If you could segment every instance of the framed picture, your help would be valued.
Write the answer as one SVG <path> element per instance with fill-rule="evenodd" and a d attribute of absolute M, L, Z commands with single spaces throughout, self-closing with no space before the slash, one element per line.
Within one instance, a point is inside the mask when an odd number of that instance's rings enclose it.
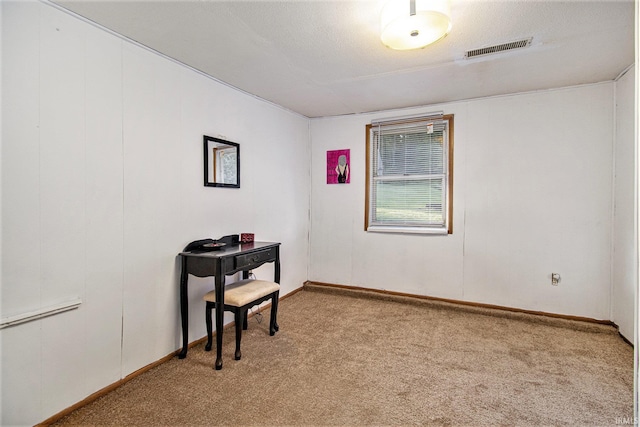
<path fill-rule="evenodd" d="M 350 177 L 351 173 L 350 168 L 350 149 L 343 149 L 341 150 L 337 150 L 327 151 L 327 168 L 326 172 L 327 180 L 327 184 L 346 184 L 350 183 Z"/>
<path fill-rule="evenodd" d="M 239 144 L 221 139 L 204 135 L 203 139 L 204 147 L 204 186 L 215 187 L 240 188 L 240 153 Z"/>

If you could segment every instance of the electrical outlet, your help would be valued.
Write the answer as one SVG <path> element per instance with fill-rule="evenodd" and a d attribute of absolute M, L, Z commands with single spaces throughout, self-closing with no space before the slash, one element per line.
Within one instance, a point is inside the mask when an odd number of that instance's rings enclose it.
<path fill-rule="evenodd" d="M 560 281 L 560 274 L 556 273 L 552 273 L 551 276 L 551 284 L 554 286 L 558 286 L 558 285 Z"/>

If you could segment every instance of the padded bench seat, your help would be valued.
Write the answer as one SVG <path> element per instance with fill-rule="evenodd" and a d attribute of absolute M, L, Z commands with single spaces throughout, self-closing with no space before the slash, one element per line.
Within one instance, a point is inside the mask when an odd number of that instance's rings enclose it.
<path fill-rule="evenodd" d="M 235 316 L 236 344 L 235 359 L 240 361 L 241 357 L 240 345 L 242 330 L 247 328 L 247 315 L 248 309 L 265 301 L 271 299 L 270 334 L 272 337 L 279 328 L 276 319 L 280 285 L 276 282 L 252 279 L 246 279 L 231 284 L 225 287 L 224 302 L 223 310 L 233 312 Z M 215 295 L 215 291 L 210 291 L 203 298 L 206 302 L 206 322 L 208 339 L 205 348 L 206 351 L 210 351 L 212 346 L 212 309 L 217 308 Z"/>
<path fill-rule="evenodd" d="M 274 292 L 279 291 L 280 285 L 274 282 L 262 280 L 246 279 L 231 284 L 225 287 L 225 294 L 224 299 L 225 305 L 240 307 L 258 299 L 271 294 Z M 215 291 L 210 291 L 202 298 L 208 302 L 215 302 Z"/>

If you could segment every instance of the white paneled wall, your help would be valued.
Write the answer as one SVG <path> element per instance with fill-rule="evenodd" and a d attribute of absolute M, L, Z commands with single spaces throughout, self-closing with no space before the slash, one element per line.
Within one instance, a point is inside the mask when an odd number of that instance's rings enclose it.
<path fill-rule="evenodd" d="M 102 368 L 97 371 L 89 366 L 85 375 L 88 390 L 99 390 L 106 383 L 117 381 L 122 375 L 120 360 L 122 324 L 123 280 L 123 180 L 122 67 L 121 41 L 101 31 L 87 31 L 86 39 L 85 118 L 86 173 L 85 182 L 85 291 L 83 303 L 90 314 L 83 320 L 86 327 L 85 340 L 86 358 Z"/>
<path fill-rule="evenodd" d="M 610 272 L 612 196 L 613 135 L 612 84 L 600 84 L 587 87 L 489 99 L 469 103 L 469 138 L 463 148 L 466 152 L 466 190 L 464 268 L 464 295 L 467 300 L 526 309 L 609 320 L 610 310 Z M 551 286 L 551 273 L 561 274 L 560 286 Z"/>
<path fill-rule="evenodd" d="M 39 82 L 40 6 L 34 3 L 15 4 L 3 3 L 2 8 L 2 105 L 2 276 L 2 316 L 6 317 L 31 311 L 40 307 L 41 288 L 40 283 L 40 237 L 41 233 L 39 184 L 40 180 Z M 0 331 L 0 339 L 2 343 L 2 417 L 1 424 L 33 424 L 40 420 L 42 401 L 42 331 L 40 322 L 25 323 L 21 328 L 8 328 Z M 20 414 L 33 414 L 27 418 Z"/>
<path fill-rule="evenodd" d="M 87 173 L 85 160 L 89 149 L 85 144 L 85 44 L 86 30 L 80 21 L 49 8 L 41 8 L 39 31 L 39 114 L 37 123 L 40 131 L 39 140 L 38 167 L 39 181 L 37 186 L 23 191 L 39 190 L 40 252 L 40 304 L 47 305 L 60 300 L 85 297 L 85 257 L 86 207 L 85 188 Z M 87 311 L 83 309 L 44 319 L 40 323 L 42 335 L 35 344 L 41 347 L 42 386 L 41 409 L 44 413 L 54 413 L 64 401 L 80 401 L 86 393 L 84 381 L 77 387 L 71 386 L 79 378 L 85 378 L 90 363 L 78 349 L 78 342 L 85 342 Z M 6 346 L 5 353 L 11 350 Z"/>
<path fill-rule="evenodd" d="M 336 283 L 600 319 L 610 319 L 613 140 L 613 87 L 611 83 L 453 103 L 399 111 L 312 120 L 312 224 L 309 280 Z M 454 156 L 454 211 L 453 234 L 448 236 L 406 235 L 368 233 L 364 231 L 364 139 L 365 125 L 375 119 L 439 111 L 455 115 Z M 324 176 L 326 150 L 352 149 L 352 180 L 350 185 L 327 185 Z M 551 286 L 551 272 L 561 274 L 560 286 Z"/>
<path fill-rule="evenodd" d="M 2 37 L 3 83 L 2 178 L 3 217 L 2 237 L 4 250 L 2 262 L 3 283 L 19 282 L 20 286 L 3 286 L 2 313 L 5 317 L 26 312 L 38 307 L 40 296 L 40 194 L 39 187 L 40 177 L 39 166 L 40 162 L 39 97 L 39 47 L 40 7 L 35 3 L 24 3 L 19 7 L 14 3 L 5 3 L 3 8 Z M 20 141 L 11 145 L 8 141 Z M 10 104 L 4 100 L 12 99 Z M 36 255 L 30 257 L 23 254 Z"/>
<path fill-rule="evenodd" d="M 634 224 L 637 214 L 635 208 L 636 180 L 634 175 L 637 167 L 636 158 L 634 132 L 634 116 L 637 112 L 634 107 L 634 77 L 635 69 L 632 68 L 616 82 L 615 99 L 616 115 L 615 175 L 614 196 L 614 232 L 612 292 L 612 320 L 620 327 L 620 333 L 630 341 L 635 342 L 634 323 L 634 314 L 638 280 L 636 267 L 638 262 L 637 243 L 637 234 L 634 230 Z"/>
<path fill-rule="evenodd" d="M 1 330 L 2 396 L 0 425 L 33 425 L 82 400 L 86 396 L 167 355 L 180 347 L 178 265 L 177 253 L 191 240 L 253 231 L 259 240 L 282 241 L 282 295 L 301 287 L 307 276 L 309 212 L 309 137 L 308 120 L 233 89 L 94 26 L 43 2 L 2 2 L 2 123 L 2 318 L 76 298 L 83 300 L 77 310 Z M 241 144 L 241 189 L 207 188 L 203 186 L 202 134 L 225 137 Z M 190 341 L 205 336 L 203 294 L 213 288 L 213 279 L 190 279 Z M 255 270 L 259 278 L 273 276 L 273 266 L 267 265 Z"/>
<path fill-rule="evenodd" d="M 180 190 L 181 182 L 179 162 L 181 108 L 179 84 L 181 67 L 136 46 L 125 45 L 123 50 L 124 170 L 124 296 L 123 317 L 128 320 L 123 326 L 123 374 L 127 375 L 144 365 L 144 359 L 149 351 L 156 360 L 166 353 L 165 349 L 175 346 L 178 322 L 175 311 L 167 308 L 177 293 L 174 278 L 176 250 L 166 246 L 180 241 L 180 226 L 182 215 Z"/>

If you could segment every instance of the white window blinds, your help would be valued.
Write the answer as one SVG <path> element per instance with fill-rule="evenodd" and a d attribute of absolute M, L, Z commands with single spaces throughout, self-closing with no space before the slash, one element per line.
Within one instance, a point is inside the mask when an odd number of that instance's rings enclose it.
<path fill-rule="evenodd" d="M 422 120 L 402 123 L 372 125 L 370 129 L 369 142 L 369 205 L 368 231 L 390 231 L 448 233 L 448 217 L 447 210 L 449 161 L 448 120 Z"/>

